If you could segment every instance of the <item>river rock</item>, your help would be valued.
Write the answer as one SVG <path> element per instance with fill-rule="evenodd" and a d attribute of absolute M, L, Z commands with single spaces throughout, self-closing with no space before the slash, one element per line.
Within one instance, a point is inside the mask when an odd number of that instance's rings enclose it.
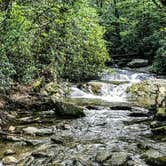
<path fill-rule="evenodd" d="M 144 160 L 145 158 L 146 163 L 152 166 L 165 166 L 166 164 L 166 155 L 163 154 L 158 151 L 151 149 L 147 151 L 143 156 Z"/>
<path fill-rule="evenodd" d="M 14 126 L 10 126 L 8 130 L 11 132 L 14 132 L 16 129 L 16 127 Z"/>
<path fill-rule="evenodd" d="M 166 133 L 166 126 L 162 126 L 154 128 L 153 127 L 152 131 L 154 134 L 161 135 L 165 135 Z"/>
<path fill-rule="evenodd" d="M 48 129 L 50 128 L 46 129 L 48 128 L 42 128 L 44 129 L 39 129 L 36 133 L 37 136 L 44 136 L 53 134 L 53 129 Z"/>
<path fill-rule="evenodd" d="M 131 68 L 136 68 L 148 66 L 149 62 L 148 60 L 144 59 L 134 59 L 126 65 Z"/>
<path fill-rule="evenodd" d="M 139 83 L 133 84 L 132 86 L 127 89 L 128 94 L 130 95 L 129 99 L 136 104 L 143 107 L 149 107 L 157 105 L 155 104 L 161 105 L 165 99 L 166 95 L 166 80 L 160 79 L 152 79 L 154 80 L 149 80 L 143 81 Z M 161 106 L 164 107 L 166 106 Z"/>
<path fill-rule="evenodd" d="M 48 141 L 44 140 L 34 140 L 28 139 L 24 139 L 24 141 L 26 144 L 27 145 L 31 146 L 35 146 L 46 143 Z"/>
<path fill-rule="evenodd" d="M 111 151 L 107 150 L 103 150 L 105 151 L 98 152 L 96 156 L 96 161 L 100 163 L 102 163 L 106 161 L 107 160 L 112 157 Z"/>
<path fill-rule="evenodd" d="M 41 136 L 50 135 L 54 132 L 53 131 L 52 129 L 42 128 L 44 129 L 39 129 L 35 127 L 26 127 L 28 128 L 24 128 L 23 130 L 25 134 L 36 135 Z"/>
<path fill-rule="evenodd" d="M 156 118 L 159 120 L 166 120 L 166 108 L 160 107 L 158 108 L 157 109 Z"/>
<path fill-rule="evenodd" d="M 56 144 L 65 144 L 69 143 L 73 141 L 73 137 L 71 133 L 61 133 L 61 135 L 55 135 L 51 137 L 51 141 L 55 143 Z"/>
<path fill-rule="evenodd" d="M 5 156 L 16 154 L 15 153 L 13 150 L 9 149 L 7 149 L 4 153 Z"/>
<path fill-rule="evenodd" d="M 92 82 L 89 82 L 85 84 L 79 84 L 77 87 L 80 89 L 89 93 L 98 94 L 102 93 L 101 92 L 102 87 L 104 83 L 95 81 L 90 81 Z"/>
<path fill-rule="evenodd" d="M 11 156 L 6 156 L 8 157 L 4 157 L 2 160 L 3 164 L 6 165 L 14 165 L 18 163 L 18 161 L 15 157 Z"/>
<path fill-rule="evenodd" d="M 55 154 L 51 153 L 41 152 L 43 151 L 39 152 L 41 151 L 37 152 L 33 152 L 31 155 L 36 158 L 49 158 L 53 156 Z"/>
<path fill-rule="evenodd" d="M 108 150 L 103 151 L 99 152 L 98 152 L 96 156 L 96 161 L 100 163 L 102 163 L 102 165 L 107 166 L 125 166 L 127 162 L 129 157 L 128 158 L 128 153 L 126 152 L 112 152 Z"/>
<path fill-rule="evenodd" d="M 85 116 L 84 111 L 85 110 L 81 107 L 75 105 L 71 103 L 63 102 L 55 102 L 55 105 L 54 110 L 56 114 L 64 117 L 68 117 L 77 118 Z"/>
<path fill-rule="evenodd" d="M 109 166 L 126 166 L 127 164 L 127 162 L 129 158 L 129 156 L 127 152 L 114 152 L 112 155 L 112 157 L 106 161 L 106 164 Z"/>
<path fill-rule="evenodd" d="M 87 85 L 87 86 L 89 90 L 89 91 L 95 94 L 100 94 L 101 92 L 101 88 L 102 90 L 103 83 L 99 82 L 94 82 L 96 81 L 92 82 L 88 82 Z"/>
<path fill-rule="evenodd" d="M 34 135 L 35 135 L 38 130 L 38 128 L 34 127 L 29 127 L 21 129 L 23 130 L 25 134 Z"/>
<path fill-rule="evenodd" d="M 11 135 L 7 135 L 5 139 L 6 140 L 12 142 L 20 142 L 24 139 L 21 137 L 19 137 L 19 138 Z"/>

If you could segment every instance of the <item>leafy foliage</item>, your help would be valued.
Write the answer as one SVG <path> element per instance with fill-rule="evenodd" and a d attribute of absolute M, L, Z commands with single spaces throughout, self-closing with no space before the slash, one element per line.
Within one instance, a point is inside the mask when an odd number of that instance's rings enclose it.
<path fill-rule="evenodd" d="M 5 75 L 10 79 L 22 82 L 30 82 L 34 77 L 39 76 L 39 77 L 47 70 L 54 70 L 56 75 L 60 78 L 65 78 L 76 81 L 92 78 L 104 67 L 104 64 L 108 57 L 108 55 L 103 38 L 104 30 L 99 24 L 98 16 L 95 8 L 91 7 L 88 1 L 84 0 L 77 0 L 79 1 L 72 0 L 68 1 L 54 0 L 29 1 L 29 0 L 24 1 L 20 0 L 11 1 L 9 0 L 8 3 L 4 1 L 0 3 L 2 7 L 0 13 L 1 31 L 0 37 L 1 41 L 1 55 L 7 59 L 1 58 L 2 64 L 8 63 L 9 67 L 7 76 L 5 73 L 5 66 L 0 69 L 1 73 Z M 4 80 L 2 76 L 0 80 Z"/>
<path fill-rule="evenodd" d="M 99 13 L 101 17 L 101 24 L 106 27 L 105 39 L 107 40 L 107 43 L 110 54 L 126 54 L 137 57 L 149 59 L 151 63 L 155 63 L 160 59 L 153 57 L 158 56 L 159 52 L 164 51 L 163 45 L 162 47 L 159 41 L 165 42 L 163 40 L 165 35 L 166 17 L 166 10 L 160 1 L 154 1 L 144 0 L 140 1 L 134 0 L 122 0 L 124 1 L 116 0 L 104 0 L 103 3 L 102 8 L 97 5 Z M 97 0 L 92 1 L 97 3 L 98 5 Z M 164 72 L 158 71 L 159 74 Z M 153 69 L 156 71 L 160 69 Z M 157 66 L 154 64 L 154 68 Z"/>

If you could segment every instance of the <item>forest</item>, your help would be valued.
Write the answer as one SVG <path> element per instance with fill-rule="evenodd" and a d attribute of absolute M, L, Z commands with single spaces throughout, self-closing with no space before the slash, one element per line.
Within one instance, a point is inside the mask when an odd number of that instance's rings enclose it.
<path fill-rule="evenodd" d="M 166 161 L 166 75 L 166 0 L 34 0 L 0 0 L 0 166 L 12 165 L 25 166 L 117 166 L 166 166 Z"/>
<path fill-rule="evenodd" d="M 28 83 L 37 78 L 42 76 L 44 71 L 53 70 L 55 75 L 60 79 L 67 79 L 71 81 L 76 81 L 92 79 L 105 67 L 105 63 L 111 60 L 111 55 L 122 55 L 126 54 L 130 56 L 147 58 L 152 66 L 152 71 L 159 74 L 166 74 L 166 34 L 166 24 L 165 1 L 147 0 L 143 0 L 139 1 L 135 0 L 74 0 L 65 1 L 61 0 L 43 0 L 37 1 L 23 0 L 1 0 L 0 5 L 0 41 L 1 45 L 0 50 L 1 61 L 0 74 L 0 86 L 8 89 L 13 82 Z"/>

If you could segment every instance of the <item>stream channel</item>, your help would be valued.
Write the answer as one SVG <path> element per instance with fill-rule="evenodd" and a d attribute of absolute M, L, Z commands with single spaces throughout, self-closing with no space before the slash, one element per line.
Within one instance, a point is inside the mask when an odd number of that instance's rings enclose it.
<path fill-rule="evenodd" d="M 7 160 L 18 160 L 17 164 L 12 165 L 33 166 L 53 166 L 51 165 L 60 166 L 140 166 L 149 166 L 145 159 L 147 152 L 156 155 L 166 153 L 166 145 L 164 141 L 159 141 L 154 138 L 151 131 L 149 123 L 152 118 L 151 114 L 148 109 L 141 108 L 130 103 L 125 90 L 134 83 L 149 79 L 155 79 L 151 74 L 140 73 L 124 70 L 117 69 L 114 73 L 107 72 L 102 75 L 101 79 L 93 81 L 80 85 L 72 85 L 71 89 L 71 93 L 66 100 L 68 100 L 76 104 L 84 107 L 86 116 L 78 119 L 66 119 L 62 120 L 52 116 L 53 112 L 51 110 L 47 112 L 40 112 L 35 118 L 37 119 L 39 115 L 44 121 L 41 123 L 31 123 L 29 124 L 25 122 L 29 115 L 25 114 L 20 117 L 24 123 L 15 126 L 18 132 L 11 136 L 11 141 L 4 142 L 0 142 L 0 158 L 3 158 L 4 153 L 8 153 L 11 158 Z M 0 162 L 0 166 L 6 165 Z"/>

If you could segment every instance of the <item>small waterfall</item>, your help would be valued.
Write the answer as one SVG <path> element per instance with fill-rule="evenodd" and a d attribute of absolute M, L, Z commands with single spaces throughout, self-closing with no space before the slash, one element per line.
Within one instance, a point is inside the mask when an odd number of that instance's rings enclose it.
<path fill-rule="evenodd" d="M 91 91 L 87 91 L 83 89 L 80 89 L 75 86 L 71 87 L 71 93 L 70 97 L 73 98 L 80 98 L 99 99 L 110 102 L 126 102 L 127 98 L 126 89 L 134 83 L 137 83 L 144 80 L 153 78 L 153 76 L 145 73 L 136 73 L 131 71 L 125 70 L 115 69 L 115 71 L 114 73 L 110 73 L 108 72 L 103 74 L 100 80 L 98 81 L 96 81 L 96 83 L 101 85 L 100 94 L 95 94 Z"/>

